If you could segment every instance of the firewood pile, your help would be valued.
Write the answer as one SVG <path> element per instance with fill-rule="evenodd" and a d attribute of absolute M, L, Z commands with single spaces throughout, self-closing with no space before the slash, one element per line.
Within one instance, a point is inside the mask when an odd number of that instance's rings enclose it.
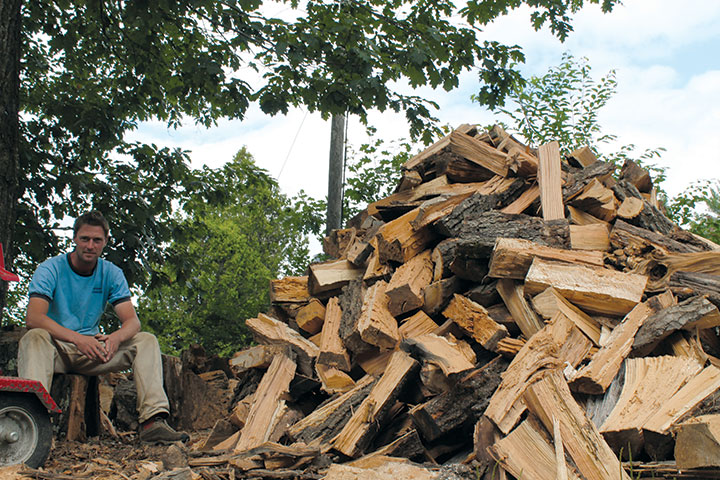
<path fill-rule="evenodd" d="M 557 141 L 530 149 L 497 126 L 485 133 L 465 124 L 407 162 L 395 193 L 375 203 L 325 239 L 324 249 L 333 260 L 311 265 L 307 276 L 278 279 L 271 283 L 272 311 L 246 321 L 259 344 L 237 353 L 229 362 L 238 378 L 254 379 L 242 398 L 237 398 L 227 421 L 220 421 L 202 448 L 223 455 L 192 460 L 198 465 L 229 463 L 249 477 L 300 471 L 321 461 L 332 462 L 327 479 L 361 478 L 363 469 L 399 457 L 421 462 L 472 464 L 477 478 L 568 479 L 630 478 L 629 469 L 680 478 L 710 478 L 703 468 L 720 466 L 720 418 L 714 405 L 720 383 L 720 251 L 717 246 L 676 226 L 662 212 L 649 174 L 630 160 L 620 167 L 596 159 L 588 147 L 562 158 Z M 414 474 L 395 474 L 394 478 L 422 478 Z"/>

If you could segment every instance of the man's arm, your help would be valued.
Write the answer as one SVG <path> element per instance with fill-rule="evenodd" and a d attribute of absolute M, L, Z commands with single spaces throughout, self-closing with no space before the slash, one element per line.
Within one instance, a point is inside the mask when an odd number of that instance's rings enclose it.
<path fill-rule="evenodd" d="M 110 360 L 118 350 L 120 344 L 136 335 L 141 330 L 141 325 L 131 300 L 128 299 L 113 306 L 121 324 L 120 328 L 109 335 L 99 334 L 95 336 L 96 339 L 105 343 L 104 361 L 106 362 Z"/>
<path fill-rule="evenodd" d="M 76 345 L 79 351 L 91 359 L 97 361 L 105 361 L 105 350 L 100 342 L 92 336 L 83 335 L 59 324 L 47 315 L 49 308 L 49 303 L 45 298 L 34 296 L 29 299 L 26 315 L 26 324 L 29 329 L 41 328 L 49 332 L 54 339 L 72 343 Z"/>

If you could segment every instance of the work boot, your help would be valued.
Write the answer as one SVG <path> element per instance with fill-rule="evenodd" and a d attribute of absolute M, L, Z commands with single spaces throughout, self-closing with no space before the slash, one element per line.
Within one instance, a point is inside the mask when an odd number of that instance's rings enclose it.
<path fill-rule="evenodd" d="M 140 427 L 139 439 L 144 443 L 165 444 L 171 444 L 179 441 L 182 442 L 187 442 L 190 438 L 188 434 L 184 432 L 179 432 L 175 430 L 167 424 L 166 420 L 161 418 L 147 422 Z"/>

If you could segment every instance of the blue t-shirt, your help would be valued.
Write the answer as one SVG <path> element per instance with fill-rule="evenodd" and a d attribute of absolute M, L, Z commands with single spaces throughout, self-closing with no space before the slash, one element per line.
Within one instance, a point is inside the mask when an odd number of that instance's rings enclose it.
<path fill-rule="evenodd" d="M 92 273 L 83 275 L 75 271 L 70 262 L 70 253 L 48 259 L 39 265 L 32 278 L 29 288 L 29 296 L 45 298 L 49 303 L 48 316 L 59 324 L 84 335 L 93 335 L 99 332 L 99 320 L 108 302 L 114 306 L 130 299 L 131 295 L 124 275 L 120 269 L 110 262 L 100 259 Z"/>

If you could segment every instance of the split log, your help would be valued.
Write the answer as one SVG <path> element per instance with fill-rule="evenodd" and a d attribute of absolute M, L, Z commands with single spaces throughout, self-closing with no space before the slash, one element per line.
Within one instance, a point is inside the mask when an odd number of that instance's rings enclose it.
<path fill-rule="evenodd" d="M 312 375 L 312 363 L 319 353 L 319 348 L 312 342 L 302 337 L 299 333 L 292 329 L 287 325 L 275 319 L 264 314 L 260 313 L 258 317 L 246 320 L 246 325 L 252 332 L 258 342 L 273 345 L 288 345 L 296 355 L 299 370 L 307 375 Z"/>
<path fill-rule="evenodd" d="M 290 427 L 287 433 L 290 438 L 297 442 L 302 442 L 310 446 L 320 446 L 326 444 L 342 430 L 352 414 L 369 394 L 376 381 L 372 376 L 365 376 L 357 382 L 354 388 L 329 400 L 315 409 L 306 417 Z"/>
<path fill-rule="evenodd" d="M 447 135 L 436 142 L 406 162 L 403 166 L 403 170 L 411 170 L 421 168 L 424 163 L 433 156 L 447 148 L 450 142 L 450 135 Z M 462 124 L 452 132 L 455 133 L 462 133 L 468 135 L 473 135 L 478 132 L 476 127 L 468 124 Z"/>
<path fill-rule="evenodd" d="M 645 206 L 644 200 L 639 198 L 633 197 L 626 197 L 619 206 L 617 210 L 617 217 L 630 221 L 640 215 L 643 210 Z"/>
<path fill-rule="evenodd" d="M 642 208 L 633 216 L 628 218 L 628 222 L 636 226 L 655 232 L 666 235 L 677 229 L 677 226 L 669 219 L 656 207 L 650 204 L 644 200 L 642 195 L 634 185 L 624 180 L 619 180 L 612 188 L 617 198 L 622 201 L 632 198 L 639 199 L 642 203 Z"/>
<path fill-rule="evenodd" d="M 558 142 L 554 141 L 540 146 L 539 152 L 538 182 L 540 189 L 540 196 L 544 221 L 564 219 L 564 207 L 562 195 L 561 162 Z"/>
<path fill-rule="evenodd" d="M 255 400 L 249 413 L 248 417 L 237 444 L 234 449 L 235 452 L 242 452 L 258 446 L 267 441 L 278 420 L 281 412 L 285 405 L 284 395 L 288 393 L 291 380 L 295 375 L 296 365 L 294 361 L 285 355 L 278 355 L 273 361 L 260 383 L 254 396 Z"/>
<path fill-rule="evenodd" d="M 456 293 L 447 308 L 443 311 L 443 315 L 447 318 L 454 321 L 462 330 L 480 344 L 484 348 L 491 351 L 495 349 L 498 341 L 508 335 L 507 329 L 493 320 L 489 315 L 485 308 Z"/>
<path fill-rule="evenodd" d="M 568 176 L 563 187 L 563 200 L 566 205 L 583 191 L 588 184 L 594 181 L 603 182 L 611 177 L 617 167 L 609 162 L 595 162 L 588 166 L 579 170 Z"/>
<path fill-rule="evenodd" d="M 653 183 L 649 173 L 635 162 L 631 160 L 626 160 L 621 169 L 620 174 L 620 179 L 625 180 L 632 184 L 637 188 L 639 192 L 650 193 L 653 187 Z"/>
<path fill-rule="evenodd" d="M 590 362 L 575 374 L 570 384 L 573 390 L 590 394 L 599 394 L 605 391 L 616 376 L 623 362 L 630 352 L 636 333 L 645 320 L 653 314 L 672 305 L 674 301 L 672 295 L 668 292 L 651 298 L 635 307 L 612 332 L 601 349 L 594 354 Z"/>
<path fill-rule="evenodd" d="M 308 304 L 299 309 L 297 314 L 295 320 L 299 328 L 308 333 L 313 335 L 321 331 L 325 317 L 325 306 L 317 298 L 311 298 Z"/>
<path fill-rule="evenodd" d="M 555 288 L 550 287 L 533 298 L 533 304 L 538 313 L 547 319 L 551 318 L 559 311 L 572 320 L 575 324 L 596 346 L 600 344 L 601 330 L 600 324 L 593 319 L 567 300 Z"/>
<path fill-rule="evenodd" d="M 406 263 L 400 266 L 393 275 L 385 291 L 388 298 L 388 302 L 387 307 L 392 316 L 396 316 L 422 307 L 424 300 L 423 290 L 431 283 L 433 272 L 433 264 L 430 250 L 426 250 L 411 259 Z"/>
<path fill-rule="evenodd" d="M 658 312 L 646 320 L 637 332 L 633 345 L 633 355 L 638 356 L 643 356 L 649 353 L 664 339 L 675 331 L 680 329 L 691 330 L 715 327 L 720 325 L 720 314 L 716 306 L 703 297 L 694 297 Z"/>
<path fill-rule="evenodd" d="M 489 363 L 468 373 L 451 389 L 422 404 L 417 405 L 410 410 L 409 414 L 413 422 L 426 440 L 433 441 L 458 428 L 471 425 L 482 416 L 488 404 L 490 396 L 500 383 L 502 374 L 508 366 L 508 362 L 501 357 L 497 357 Z"/>
<path fill-rule="evenodd" d="M 73 374 L 56 374 L 53 380 L 51 391 L 51 395 L 63 412 L 53 421 L 53 429 L 56 437 L 63 437 L 67 440 L 83 442 L 90 436 L 96 436 L 100 434 L 100 408 L 98 384 L 98 377 Z"/>
<path fill-rule="evenodd" d="M 606 221 L 611 221 L 616 217 L 618 204 L 613 191 L 604 186 L 599 180 L 593 178 L 578 195 L 574 197 L 570 203 L 573 206 L 587 212 L 600 219 Z"/>
<path fill-rule="evenodd" d="M 368 205 L 367 210 L 368 215 L 377 216 L 381 210 L 400 205 L 412 205 L 416 206 L 419 200 L 433 196 L 441 195 L 442 188 L 449 185 L 447 177 L 443 175 L 421 184 L 412 189 L 396 193 L 372 203 Z"/>
<path fill-rule="evenodd" d="M 524 279 L 534 258 L 539 258 L 552 261 L 558 261 L 600 267 L 604 265 L 603 252 L 565 250 L 541 245 L 528 240 L 509 238 L 497 238 L 489 264 L 489 276 L 499 278 Z"/>
<path fill-rule="evenodd" d="M 308 283 L 308 288 L 311 294 L 316 296 L 321 293 L 334 291 L 339 289 L 346 285 L 351 281 L 362 277 L 363 271 L 344 259 L 326 262 L 313 264 L 309 268 L 310 271 Z"/>
<path fill-rule="evenodd" d="M 445 308 L 455 293 L 459 293 L 462 288 L 463 284 L 462 280 L 456 276 L 442 279 L 435 281 L 423 289 L 423 301 L 422 310 L 429 315 L 435 315 Z"/>
<path fill-rule="evenodd" d="M 716 467 L 720 466 L 720 415 L 704 415 L 687 421 L 677 426 L 674 456 L 678 469 L 686 470 L 699 468 Z"/>
<path fill-rule="evenodd" d="M 610 250 L 610 234 L 607 224 L 601 223 L 584 225 L 570 225 L 570 240 L 572 249 L 577 250 L 586 250 L 602 252 L 606 252 Z"/>
<path fill-rule="evenodd" d="M 534 259 L 526 277 L 525 286 L 526 293 L 532 295 L 539 293 L 549 287 L 553 287 L 568 300 L 589 312 L 594 313 L 614 315 L 625 315 L 641 300 L 647 281 L 647 277 L 640 275 L 624 273 L 604 268 L 596 268 L 578 265 L 572 265 L 550 262 L 540 259 Z"/>
<path fill-rule="evenodd" d="M 350 457 L 356 457 L 363 453 L 385 421 L 385 417 L 406 382 L 417 368 L 418 364 L 412 358 L 402 351 L 395 351 L 392 356 L 383 375 L 374 386 L 366 399 L 362 402 L 339 434 L 332 441 L 333 447 L 340 452 Z"/>
<path fill-rule="evenodd" d="M 674 356 L 692 358 L 702 365 L 706 364 L 709 358 L 709 356 L 703 350 L 700 339 L 693 333 L 686 331 L 677 331 L 667 338 L 665 342 Z"/>
<path fill-rule="evenodd" d="M 630 359 L 626 361 L 625 383 L 617 403 L 608 417 L 599 428 L 605 438 L 616 452 L 640 452 L 644 442 L 642 434 L 643 427 L 653 414 L 659 410 L 679 389 L 683 385 L 700 372 L 702 367 L 693 360 L 685 358 L 664 356 Z M 657 386 L 662 385 L 662 390 Z"/>
<path fill-rule="evenodd" d="M 450 151 L 500 176 L 505 177 L 508 175 L 508 168 L 505 154 L 488 145 L 483 142 L 468 135 L 458 132 L 452 132 L 449 137 L 449 147 Z"/>
<path fill-rule="evenodd" d="M 480 282 L 487 274 L 488 267 L 487 263 L 487 259 L 491 250 L 484 252 L 482 248 L 477 249 L 474 241 L 466 241 L 459 239 L 447 239 L 440 242 L 433 251 L 432 258 L 435 265 L 435 269 L 433 277 L 435 281 L 450 277 L 454 275 L 461 279 L 476 282 Z"/>
<path fill-rule="evenodd" d="M 571 152 L 569 156 L 574 160 L 582 167 L 587 167 L 591 165 L 597 161 L 597 158 L 591 149 L 587 146 L 583 146 Z"/>
<path fill-rule="evenodd" d="M 390 261 L 400 263 L 404 263 L 426 249 L 436 236 L 434 234 L 429 227 L 424 227 L 418 230 L 413 229 L 410 221 L 417 217 L 419 210 L 415 209 L 405 214 L 400 217 L 385 224 L 379 229 L 376 236 L 377 244 L 376 249 L 380 263 L 386 264 Z"/>
<path fill-rule="evenodd" d="M 230 368 L 235 375 L 239 375 L 253 368 L 259 368 L 264 369 L 268 367 L 274 357 L 287 349 L 286 345 L 256 345 L 235 353 L 228 361 Z"/>
<path fill-rule="evenodd" d="M 609 223 L 581 210 L 570 205 L 568 205 L 567 208 L 570 214 L 570 221 L 574 224 L 580 226 L 594 225 L 599 224 L 604 225 L 609 228 Z"/>
<path fill-rule="evenodd" d="M 409 190 L 416 187 L 422 183 L 422 177 L 419 172 L 412 170 L 403 172 L 400 182 L 399 182 L 395 193 L 404 191 Z"/>
<path fill-rule="evenodd" d="M 310 297 L 308 289 L 308 276 L 302 276 L 298 277 L 286 277 L 281 279 L 271 280 L 270 285 L 270 300 L 274 303 L 304 303 L 308 301 Z"/>
<path fill-rule="evenodd" d="M 666 254 L 658 253 L 654 253 L 638 263 L 633 269 L 633 273 L 639 273 L 648 275 L 649 279 L 648 284 L 648 291 L 654 292 L 663 290 L 667 287 L 671 276 L 676 272 L 709 274 L 715 276 L 720 276 L 720 252 L 716 251 L 709 251 L 705 252 L 683 253 L 670 253 Z"/>
<path fill-rule="evenodd" d="M 534 375 L 541 370 L 559 368 L 567 362 L 574 367 L 586 356 L 590 349 L 592 343 L 575 326 L 572 321 L 559 312 L 545 327 L 529 339 L 517 354 L 504 374 L 502 382 L 494 393 L 484 414 L 495 423 L 503 433 L 507 434 L 516 424 L 525 409 L 522 397 L 529 383 Z"/>
<path fill-rule="evenodd" d="M 398 331 L 403 339 L 415 337 L 434 332 L 438 327 L 434 320 L 422 311 L 419 311 L 407 319 L 399 326 Z"/>
<path fill-rule="evenodd" d="M 536 184 L 534 184 L 528 188 L 518 197 L 511 203 L 500 210 L 502 213 L 509 214 L 520 214 L 524 212 L 540 198 L 540 187 Z"/>
<path fill-rule="evenodd" d="M 431 363 L 438 366 L 446 377 L 458 374 L 474 368 L 474 362 L 469 361 L 462 349 L 456 342 L 452 341 L 445 337 L 439 336 L 432 333 L 425 334 L 404 339 L 401 343 L 400 348 L 410 354 L 414 357 L 418 357 L 427 363 Z"/>
<path fill-rule="evenodd" d="M 340 306 L 337 297 L 333 297 L 328 302 L 326 310 L 325 322 L 321 331 L 320 349 L 316 363 L 327 366 L 331 366 L 347 372 L 352 368 L 349 355 L 340 337 L 340 328 L 343 313 Z"/>
<path fill-rule="evenodd" d="M 507 153 L 506 160 L 509 170 L 513 172 L 520 177 L 528 177 L 537 175 L 540 161 L 533 155 L 522 148 L 518 147 L 511 147 Z"/>
<path fill-rule="evenodd" d="M 522 283 L 516 282 L 510 279 L 502 279 L 497 282 L 496 287 L 504 303 L 518 327 L 525 337 L 529 338 L 543 328 L 544 324 L 530 307 L 527 302 L 524 295 L 524 287 Z"/>
<path fill-rule="evenodd" d="M 323 390 L 329 394 L 342 393 L 351 390 L 355 385 L 355 383 L 351 377 L 346 373 L 334 367 L 317 363 L 315 367 L 318 379 L 321 381 Z"/>
<path fill-rule="evenodd" d="M 355 281 L 343 288 L 342 294 L 339 297 L 340 307 L 342 311 L 341 321 L 339 329 L 339 334 L 345 347 L 352 353 L 357 354 L 371 350 L 373 347 L 362 340 L 357 326 L 360 318 L 366 292 L 362 281 Z"/>
<path fill-rule="evenodd" d="M 362 278 L 365 283 L 371 284 L 378 280 L 385 280 L 389 279 L 393 271 L 391 266 L 381 263 L 377 249 L 378 241 L 376 236 L 368 243 L 371 245 L 373 250 L 368 259 L 366 268 Z"/>
<path fill-rule="evenodd" d="M 612 247 L 624 249 L 629 253 L 639 255 L 649 251 L 686 253 L 702 251 L 699 247 L 677 241 L 667 236 L 638 227 L 631 225 L 623 220 L 617 219 L 614 224 L 611 233 L 610 239 Z"/>
<path fill-rule="evenodd" d="M 547 433 L 537 420 L 533 417 L 524 421 L 504 438 L 491 445 L 488 450 L 496 461 L 509 473 L 516 478 L 521 478 L 525 480 L 545 480 L 557 477 L 557 461 L 554 447 Z M 572 470 L 565 478 L 579 480 L 577 474 Z M 562 462 L 565 467 L 569 468 L 563 455 Z"/>
<path fill-rule="evenodd" d="M 323 238 L 323 251 L 330 257 L 336 259 L 345 258 L 348 249 L 354 241 L 357 234 L 357 229 L 353 227 L 349 228 L 339 229 L 332 230 L 329 235 Z"/>
<path fill-rule="evenodd" d="M 699 273 L 676 272 L 672 274 L 668 282 L 668 285 L 673 293 L 683 300 L 696 295 L 703 295 L 712 303 L 720 308 L 720 276 L 716 275 Z"/>
<path fill-rule="evenodd" d="M 596 427 L 585 415 L 583 411 L 573 398 L 567 385 L 558 370 L 551 370 L 539 380 L 530 386 L 524 396 L 528 409 L 538 417 L 547 430 L 551 430 L 555 418 L 559 423 L 563 441 L 563 445 L 577 467 L 581 477 L 590 480 L 605 480 L 611 478 L 619 478 L 625 480 L 630 480 L 622 465 L 599 433 Z"/>
<path fill-rule="evenodd" d="M 692 411 L 720 388 L 720 370 L 710 364 L 680 388 L 668 401 L 663 403 L 642 426 L 644 430 L 661 434 L 667 434 L 679 420 Z"/>
<path fill-rule="evenodd" d="M 388 299 L 386 295 L 387 283 L 380 281 L 372 286 L 366 291 L 357 325 L 357 330 L 361 338 L 365 343 L 382 348 L 391 349 L 400 341 L 397 322 L 388 309 Z"/>

